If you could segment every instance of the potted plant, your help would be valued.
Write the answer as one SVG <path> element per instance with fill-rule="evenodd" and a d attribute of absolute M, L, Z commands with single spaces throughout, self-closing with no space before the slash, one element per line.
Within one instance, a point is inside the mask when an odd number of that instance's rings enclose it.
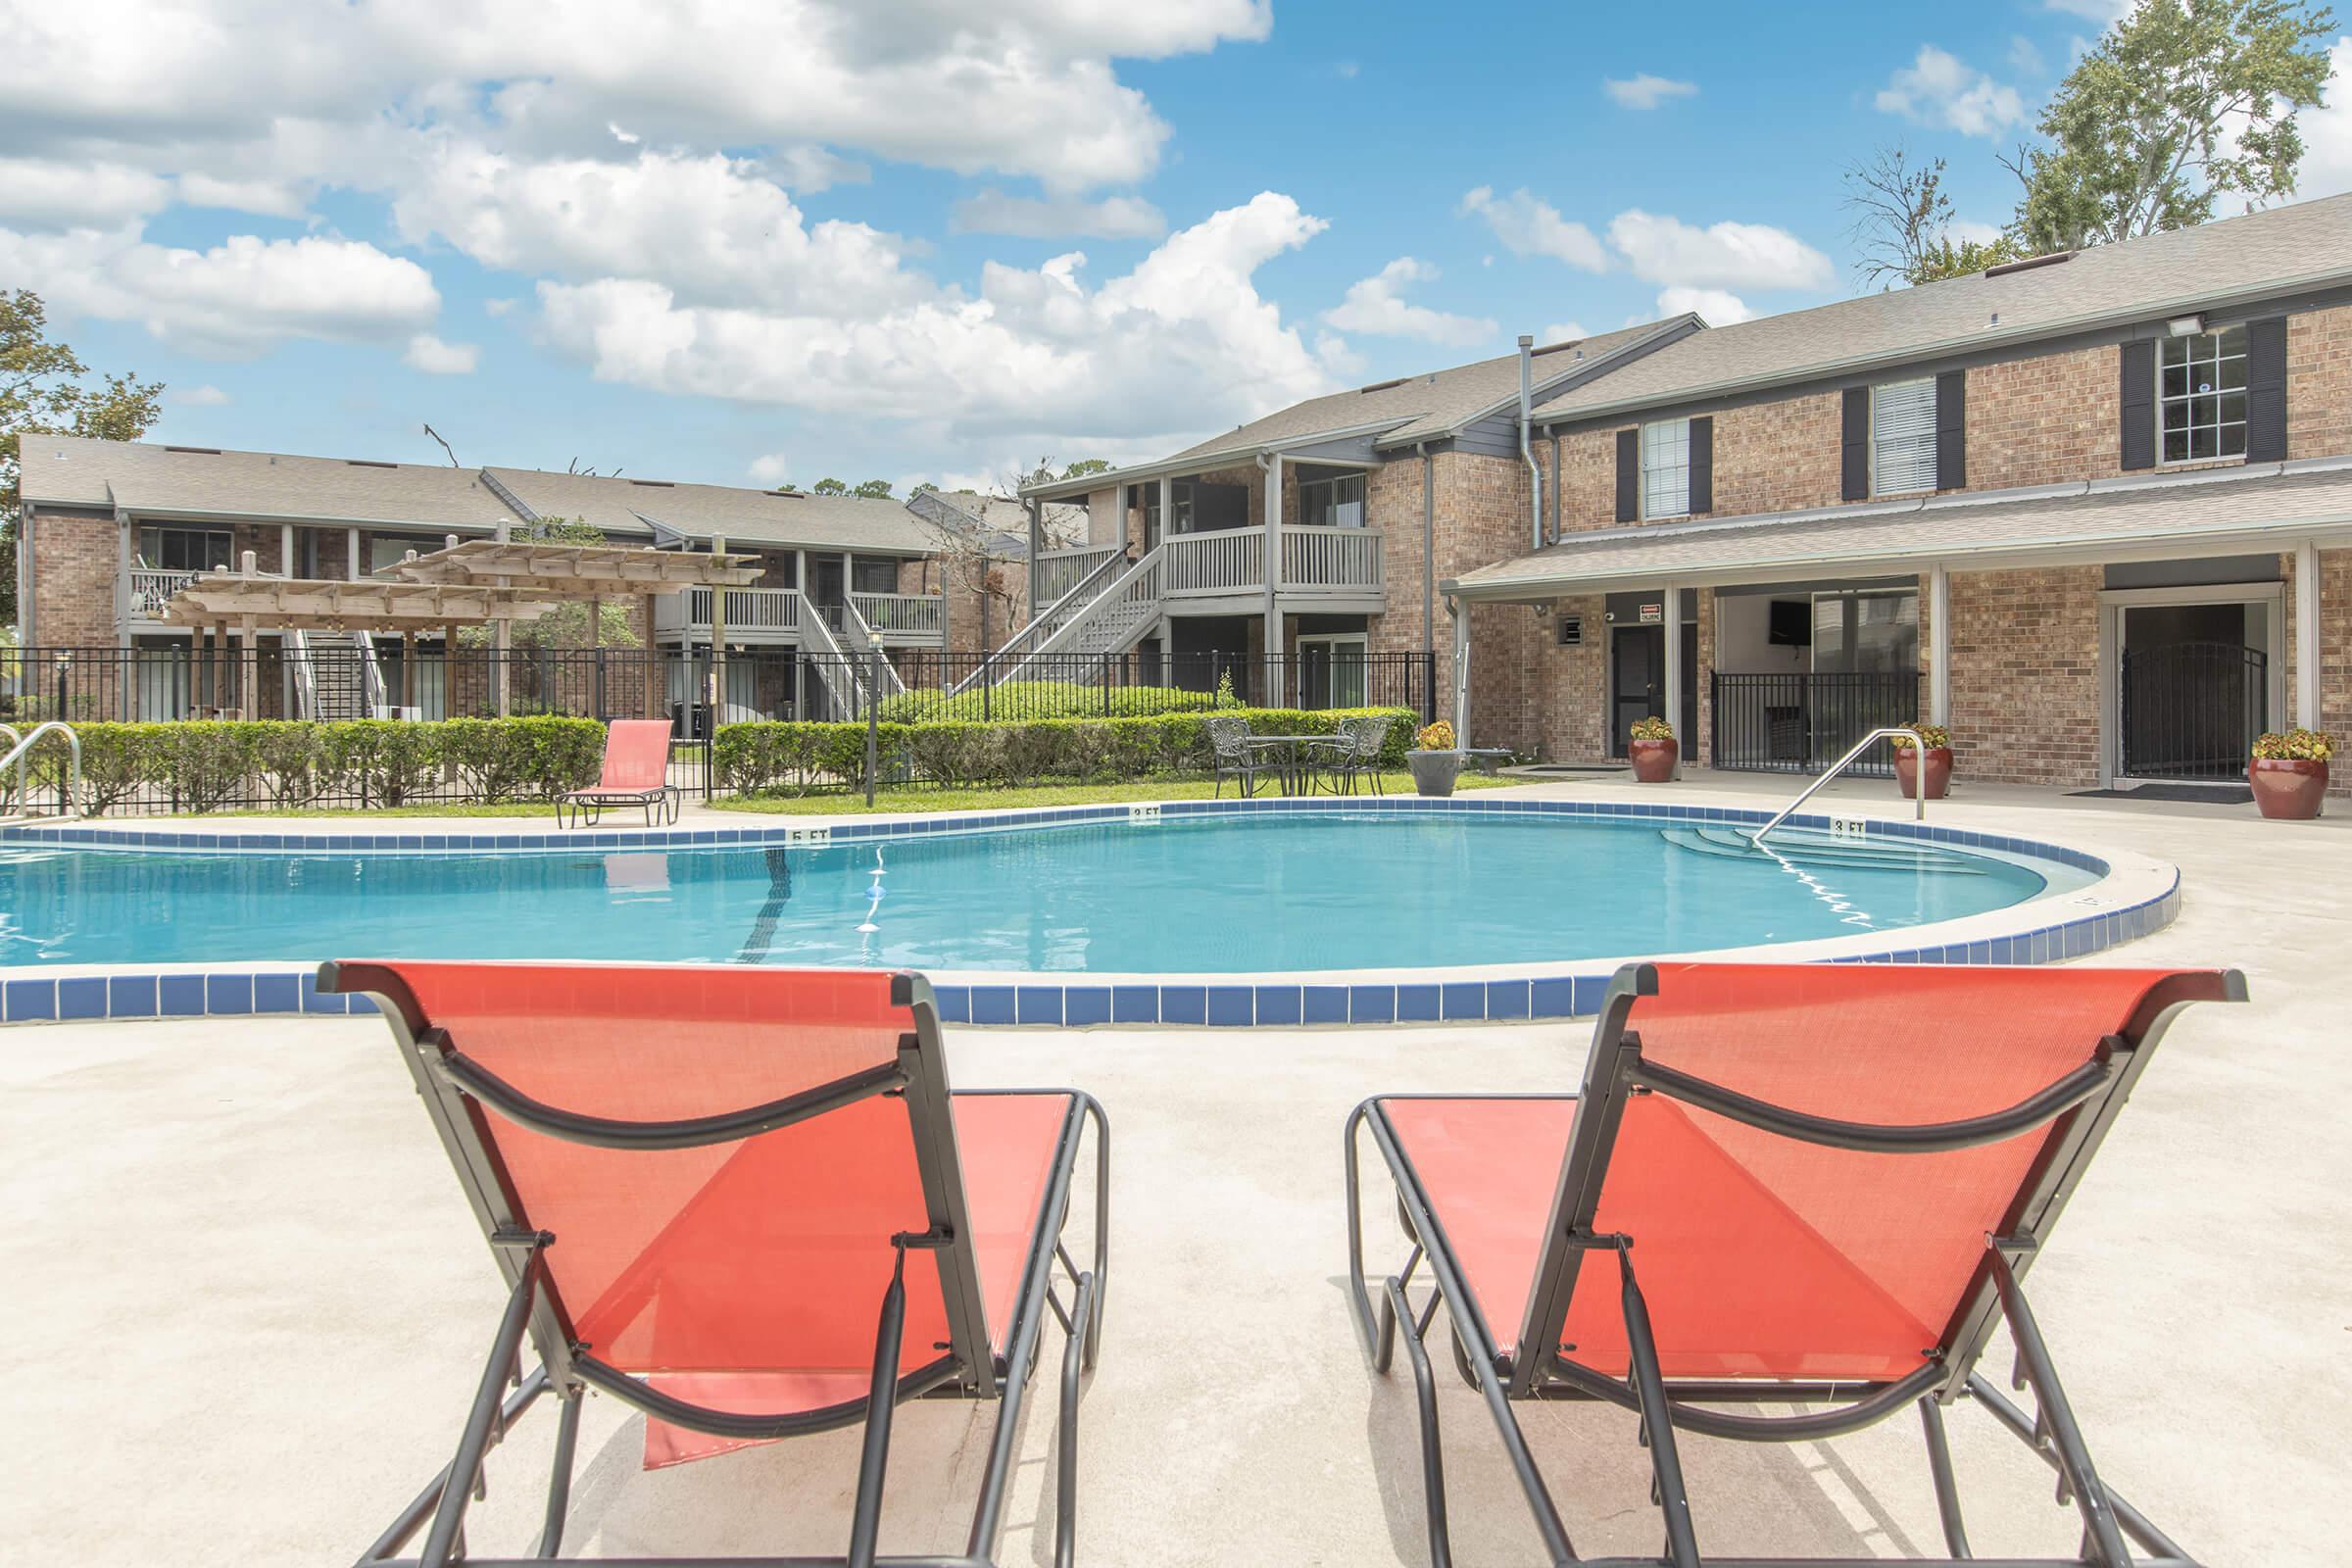
<path fill-rule="evenodd" d="M 1629 730 L 1630 754 L 1636 780 L 1642 783 L 1661 783 L 1672 780 L 1679 758 L 1679 743 L 1674 737 L 1672 725 L 1666 718 L 1652 716 L 1635 720 Z"/>
<path fill-rule="evenodd" d="M 1946 798 L 1953 761 L 1948 729 L 1943 726 L 1916 722 L 1909 726 L 1926 744 L 1926 799 L 1938 800 Z M 1895 775 L 1900 797 L 1907 800 L 1917 798 L 1919 766 L 1909 735 L 1898 734 L 1889 738 L 1894 750 Z"/>
<path fill-rule="evenodd" d="M 1452 795 L 1463 759 L 1452 725 L 1447 720 L 1439 720 L 1422 728 L 1416 735 L 1415 748 L 1406 752 L 1406 760 L 1414 781 L 1417 794 L 1423 797 L 1444 798 Z"/>
<path fill-rule="evenodd" d="M 2286 731 L 2262 733 L 2254 745 L 2247 777 L 2260 812 L 2265 818 L 2311 819 L 2321 814 L 2334 743 L 2328 733 L 2298 728 Z"/>

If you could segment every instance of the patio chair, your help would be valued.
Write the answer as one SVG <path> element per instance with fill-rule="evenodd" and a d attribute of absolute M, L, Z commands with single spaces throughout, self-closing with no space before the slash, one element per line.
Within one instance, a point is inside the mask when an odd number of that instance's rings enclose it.
<path fill-rule="evenodd" d="M 2081 1513 L 2081 1562 L 2125 1568 L 2128 1535 L 2150 1562 L 2186 1563 L 2186 1553 L 2101 1481 L 2022 1290 L 2025 1276 L 2174 1014 L 2188 1002 L 2244 999 L 2236 972 L 2003 966 L 1628 964 L 1607 989 L 1579 1094 L 1368 1100 L 1349 1116 L 1346 1133 L 1352 1312 L 1373 1369 L 1386 1373 L 1400 1327 L 1417 1393 L 1430 1553 L 1439 1566 L 1450 1556 L 1434 1383 L 1424 1342 L 1442 1300 L 1459 1372 L 1486 1398 L 1551 1562 L 1579 1559 L 1510 1408 L 1515 1400 L 1603 1400 L 1639 1414 L 1666 1543 L 1658 1562 L 1690 1568 L 1702 1562 L 1676 1432 L 1743 1441 L 1812 1441 L 1850 1432 L 1916 1406 L 1950 1560 L 1971 1555 L 1941 1412 L 1971 1397 L 2059 1472 L 2057 1495 Z M 1366 1128 L 1391 1170 L 1410 1249 L 1402 1268 L 1367 1293 L 1356 1157 Z M 2017 1348 L 2016 1388 L 2033 1387 L 2035 1414 L 2021 1412 L 1977 1368 L 1990 1335 L 2004 1322 Z M 1775 1415 L 1722 1408 L 1756 1402 L 1805 1403 L 1802 1413 Z M 1418 1309 L 1407 1294 L 1424 1259 L 1436 1286 Z"/>
<path fill-rule="evenodd" d="M 873 1564 L 895 1404 L 924 1396 L 994 1401 L 999 1408 L 964 1555 L 922 1561 L 977 1565 L 993 1561 L 1028 1387 L 1048 1313 L 1062 1323 L 1055 1551 L 1065 1566 L 1074 1547 L 1077 1395 L 1100 1346 L 1106 1262 L 1106 1125 L 1099 1103 L 1076 1090 L 951 1092 L 930 985 L 914 974 L 719 966 L 342 961 L 320 968 L 319 991 L 369 994 L 385 1015 L 510 1292 L 452 1462 L 368 1549 L 362 1564 L 390 1560 L 421 1529 L 423 1568 L 467 1558 L 460 1543 L 487 1451 L 542 1395 L 562 1405 L 540 1557 L 561 1547 L 581 1398 L 592 1388 L 645 1413 L 648 1469 L 761 1442 L 863 1423 L 863 1444 L 846 1557 L 791 1560 Z M 1095 1124 L 1092 1266 L 1080 1272 L 1061 1242 L 1084 1122 Z M 540 1365 L 501 1404 L 526 1344 Z"/>
<path fill-rule="evenodd" d="M 667 719 L 650 720 L 615 720 L 609 724 L 599 784 L 564 794 L 558 802 L 559 826 L 594 825 L 606 807 L 636 806 L 644 808 L 649 828 L 659 821 L 675 823 L 681 811 L 682 792 L 666 781 L 672 726 Z"/>
<path fill-rule="evenodd" d="M 1359 779 L 1369 779 L 1375 794 L 1385 794 L 1382 782 L 1382 749 L 1393 720 L 1388 714 L 1363 714 L 1340 719 L 1334 739 L 1311 745 L 1308 756 L 1309 772 L 1319 772 L 1333 793 L 1354 794 Z"/>
<path fill-rule="evenodd" d="M 1260 774 L 1277 771 L 1250 748 L 1250 729 L 1247 720 L 1231 715 L 1212 715 L 1205 718 L 1204 726 L 1210 743 L 1215 779 L 1214 795 L 1220 798 L 1224 782 L 1230 778 L 1236 781 L 1241 794 L 1246 797 L 1254 795 Z"/>

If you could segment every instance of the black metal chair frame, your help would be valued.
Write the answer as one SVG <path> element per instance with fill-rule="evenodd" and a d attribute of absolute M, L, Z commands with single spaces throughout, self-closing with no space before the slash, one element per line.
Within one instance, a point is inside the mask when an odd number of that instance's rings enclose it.
<path fill-rule="evenodd" d="M 600 823 L 602 810 L 608 808 L 642 807 L 646 813 L 646 825 L 674 824 L 681 814 L 683 791 L 677 786 L 664 784 L 655 789 L 642 791 L 608 791 L 596 788 L 566 793 L 558 800 L 559 828 L 594 827 Z"/>
<path fill-rule="evenodd" d="M 2175 977 L 2154 989 L 2121 1035 L 2107 1037 L 2083 1065 L 2010 1109 L 1963 1121 L 1905 1127 L 1840 1122 L 1772 1105 L 1645 1059 L 1628 1018 L 1638 998 L 1658 994 L 1655 966 L 1636 962 L 1615 974 L 1603 1004 L 1518 1347 L 1556 1346 L 1588 1252 L 1613 1252 L 1630 1354 L 1630 1378 L 1612 1377 L 1561 1353 L 1510 1355 L 1499 1349 L 1383 1105 L 1384 1099 L 1568 1099 L 1547 1095 L 1379 1097 L 1357 1105 L 1345 1126 L 1350 1305 L 1371 1369 L 1387 1374 L 1400 1324 L 1417 1398 L 1431 1559 L 1437 1568 L 1449 1568 L 1450 1556 L 1435 1383 L 1425 1343 L 1441 1301 L 1448 1312 L 1456 1371 L 1485 1398 L 1551 1563 L 1615 1568 L 1818 1568 L 1874 1559 L 1700 1557 L 1675 1437 L 1677 1428 L 1740 1442 L 1811 1442 L 1860 1430 L 1912 1405 L 1918 1409 L 1948 1557 L 1906 1559 L 1947 1568 L 1973 1563 L 1944 1427 L 1943 1406 L 1973 1398 L 2058 1473 L 2057 1501 L 2073 1501 L 2082 1520 L 2080 1556 L 2015 1562 L 2125 1568 L 2193 1568 L 2194 1558 L 2099 1479 L 2023 1291 L 2023 1279 L 2176 1012 L 2192 1002 L 2245 1000 L 2238 972 Z M 1999 1235 L 1991 1237 L 1965 1301 L 1919 1371 L 1883 1384 L 1666 1380 L 1633 1263 L 1639 1237 L 1594 1233 L 1592 1225 L 1626 1101 L 1652 1092 L 1769 1132 L 1837 1149 L 1927 1153 L 1988 1144 L 2060 1121 Z M 1659 1557 L 1579 1558 L 1510 1407 L 1518 1399 L 1602 1399 L 1638 1413 L 1667 1540 Z M 1363 1263 L 1358 1129 L 1368 1129 L 1395 1181 L 1399 1220 L 1411 1245 L 1402 1268 L 1382 1280 L 1376 1315 Z M 2035 1413 L 2023 1412 L 1976 1369 L 1996 1325 L 2006 1321 L 2017 1351 L 2012 1390 L 2033 1389 Z M 1707 1408 L 1725 1402 L 1817 1403 L 1831 1407 L 1777 1418 Z M 1417 1310 L 1407 1291 L 1425 1259 L 1436 1285 Z M 2126 1536 L 2147 1555 L 2131 1556 Z"/>
<path fill-rule="evenodd" d="M 1342 719 L 1335 738 L 1310 746 L 1305 772 L 1311 779 L 1319 762 L 1332 794 L 1353 794 L 1358 777 L 1369 777 L 1376 795 L 1384 795 L 1380 754 L 1393 720 L 1385 714 L 1365 714 Z"/>
<path fill-rule="evenodd" d="M 322 964 L 318 990 L 371 995 L 391 1023 L 405 1060 L 511 1291 L 454 1457 L 361 1556 L 357 1568 L 441 1568 L 445 1563 L 503 1568 L 557 1557 L 564 1529 L 582 1396 L 593 1387 L 657 1419 L 706 1434 L 759 1442 L 863 1424 L 866 1429 L 846 1555 L 696 1559 L 705 1568 L 730 1563 L 775 1568 L 845 1564 L 852 1568 L 994 1568 L 1004 1502 L 1014 1463 L 1022 1406 L 1049 1310 L 1064 1331 L 1058 1409 L 1055 1564 L 1069 1568 L 1075 1544 L 1077 1411 L 1082 1373 L 1093 1371 L 1099 1351 L 1108 1260 L 1108 1126 L 1100 1102 L 1078 1090 L 976 1090 L 959 1094 L 1062 1094 L 1070 1097 L 1001 1357 L 990 1349 L 956 1148 L 936 1002 L 923 976 L 893 974 L 891 1004 L 909 1007 L 916 1027 L 901 1037 L 896 1061 L 766 1104 L 676 1122 L 625 1122 L 583 1115 L 533 1101 L 466 1057 L 460 1044 L 432 1025 L 396 972 L 374 964 Z M 612 1149 L 672 1150 L 734 1142 L 882 1095 L 903 1099 L 912 1127 L 928 1217 L 927 1231 L 888 1237 L 898 1258 L 880 1307 L 868 1396 L 814 1410 L 767 1416 L 711 1409 L 665 1395 L 587 1352 L 543 1259 L 560 1239 L 530 1226 L 488 1136 L 482 1106 L 548 1136 Z M 894 1406 L 916 1396 L 996 1399 L 1000 1407 L 965 1551 L 960 1555 L 878 1556 L 876 1548 Z M 485 1493 L 484 1460 L 514 1421 L 550 1392 L 562 1406 L 540 1543 L 532 1557 L 475 1558 L 464 1546 L 467 1502 Z M 941 1354 L 913 1372 L 898 1376 L 905 1315 L 904 1266 L 909 1250 L 936 1259 L 951 1336 Z M 1080 1271 L 1061 1241 L 1085 1121 L 1093 1121 L 1096 1188 L 1092 1267 Z M 526 1339 L 541 1364 L 525 1377 L 521 1355 Z M 1053 1273 L 1057 1262 L 1072 1291 L 1065 1305 Z M 396 1556 L 422 1529 L 426 1536 L 416 1555 Z M 626 1559 L 641 1568 L 684 1559 Z"/>
<path fill-rule="evenodd" d="M 1268 770 L 1251 752 L 1249 745 L 1250 735 L 1247 720 L 1211 713 L 1204 721 L 1204 728 L 1210 740 L 1214 784 L 1213 797 L 1220 799 L 1224 782 L 1229 778 L 1236 780 L 1239 791 L 1246 798 L 1253 796 L 1257 790 L 1259 773 Z M 1239 743 L 1230 753 L 1218 740 L 1219 724 L 1240 726 Z"/>

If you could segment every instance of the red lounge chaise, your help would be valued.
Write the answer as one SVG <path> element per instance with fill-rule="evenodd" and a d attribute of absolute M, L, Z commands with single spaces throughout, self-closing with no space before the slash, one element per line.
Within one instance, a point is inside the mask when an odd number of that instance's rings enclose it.
<path fill-rule="evenodd" d="M 1434 1562 L 1450 1561 L 1434 1383 L 1423 1342 L 1442 1300 L 1459 1372 L 1486 1398 L 1552 1563 L 1579 1559 L 1510 1408 L 1513 1400 L 1604 1399 L 1641 1414 L 1666 1545 L 1661 1556 L 1619 1560 L 1689 1567 L 1756 1560 L 1701 1555 L 1674 1431 L 1740 1441 L 1804 1441 L 1836 1436 L 1916 1406 L 1950 1559 L 1970 1557 L 1941 1411 L 1963 1397 L 1980 1403 L 2059 1472 L 2059 1493 L 2082 1516 L 2081 1563 L 2185 1564 L 2187 1554 L 2098 1478 L 2022 1291 L 2023 1278 L 2175 1012 L 2189 1002 L 2244 999 L 2236 972 L 2083 968 L 1661 963 L 1627 965 L 1611 982 L 1577 1096 L 1381 1097 L 1360 1104 L 1346 1127 L 1351 1305 L 1372 1367 L 1386 1372 L 1400 1321 L 1421 1415 L 1424 1501 Z M 1356 1155 L 1367 1128 L 1394 1177 L 1409 1252 L 1399 1272 L 1366 1289 Z M 1994 1328 L 2006 1321 L 2036 1413 L 2022 1413 L 1976 1369 Z M 1435 1293 L 1418 1310 L 1407 1293 L 1426 1260 Z M 1736 1409 L 1756 1402 L 1803 1403 L 1806 1411 L 1779 1417 Z"/>
<path fill-rule="evenodd" d="M 964 1555 L 884 1562 L 991 1563 L 1027 1388 L 1049 1312 L 1063 1325 L 1055 1548 L 1066 1565 L 1074 1537 L 1076 1400 L 1100 1339 L 1106 1261 L 1106 1127 L 1099 1103 L 1075 1090 L 950 1093 L 931 988 L 916 975 L 773 968 L 344 961 L 321 967 L 319 990 L 371 995 L 384 1014 L 511 1293 L 454 1459 L 360 1559 L 387 1563 L 422 1529 L 416 1564 L 463 1561 L 466 1513 L 490 1446 L 543 1394 L 562 1406 L 540 1556 L 560 1549 L 582 1395 L 595 1388 L 646 1413 L 648 1468 L 769 1440 L 864 1423 L 849 1552 L 831 1562 L 873 1563 L 894 1406 L 924 1395 L 997 1401 L 998 1418 Z M 1085 1120 L 1095 1125 L 1092 1266 L 1081 1273 L 1060 1242 Z M 501 1404 L 526 1345 L 540 1365 Z"/>
<path fill-rule="evenodd" d="M 598 785 L 565 793 L 559 801 L 559 823 L 564 826 L 594 825 L 605 807 L 643 807 L 649 828 L 659 820 L 675 823 L 681 810 L 682 792 L 668 782 L 667 775 L 672 727 L 668 720 L 614 720 L 609 725 Z"/>

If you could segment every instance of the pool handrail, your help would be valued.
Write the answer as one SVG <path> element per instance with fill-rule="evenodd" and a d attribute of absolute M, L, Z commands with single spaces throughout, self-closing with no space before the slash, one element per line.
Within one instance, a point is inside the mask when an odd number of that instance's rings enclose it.
<path fill-rule="evenodd" d="M 13 738 L 13 744 L 5 756 L 0 756 L 0 771 L 4 771 L 11 763 L 15 764 L 17 777 L 17 809 L 13 816 L 19 818 L 30 815 L 27 777 L 27 757 L 32 747 L 51 731 L 63 733 L 67 737 L 70 753 L 69 786 L 66 810 L 60 817 L 67 818 L 78 815 L 81 791 L 81 747 L 78 735 L 72 725 L 62 720 L 48 720 L 40 723 L 27 735 L 19 736 L 13 726 L 0 723 L 0 728 Z"/>
<path fill-rule="evenodd" d="M 1751 837 L 1750 844 L 1761 847 L 1765 837 L 1872 745 L 1883 738 L 1907 737 L 1920 752 L 1920 761 L 1914 780 L 1915 819 L 1924 822 L 1927 795 L 1925 773 L 1927 744 L 1918 729 L 1908 726 L 1876 727 L 1858 741 L 1835 763 L 1807 786 Z"/>

